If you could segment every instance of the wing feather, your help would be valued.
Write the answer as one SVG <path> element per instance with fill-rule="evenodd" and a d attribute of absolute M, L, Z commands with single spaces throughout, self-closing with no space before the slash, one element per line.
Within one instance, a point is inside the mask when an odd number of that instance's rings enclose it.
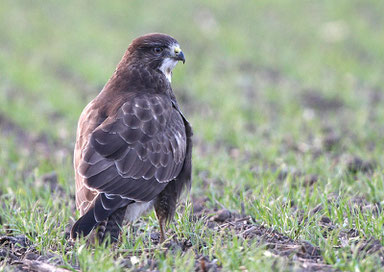
<path fill-rule="evenodd" d="M 110 196 L 116 195 L 124 199 L 128 198 L 137 201 L 149 201 L 162 191 L 169 181 L 173 180 L 181 171 L 186 153 L 186 135 L 184 123 L 181 115 L 174 107 L 170 99 L 164 95 L 142 94 L 134 97 L 122 105 L 114 117 L 109 117 L 98 127 L 92 133 L 88 144 L 83 151 L 83 159 L 78 168 L 79 174 L 84 177 L 87 187 L 95 189 L 100 193 Z M 111 200 L 103 196 L 99 200 L 97 210 L 95 206 L 95 218 L 98 219 L 96 214 L 99 210 L 105 214 L 105 210 L 117 208 L 109 206 Z"/>

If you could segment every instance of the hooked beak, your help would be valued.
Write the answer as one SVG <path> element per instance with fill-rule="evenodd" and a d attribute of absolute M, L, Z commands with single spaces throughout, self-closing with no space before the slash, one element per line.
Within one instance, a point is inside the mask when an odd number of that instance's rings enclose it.
<path fill-rule="evenodd" d="M 185 61 L 185 57 L 182 51 L 179 51 L 181 52 L 176 55 L 176 59 L 183 62 L 184 65 Z"/>
<path fill-rule="evenodd" d="M 174 55 L 175 53 L 174 59 L 180 61 L 182 61 L 184 65 L 185 61 L 185 57 L 183 53 L 179 47 L 175 47 L 174 50 Z"/>

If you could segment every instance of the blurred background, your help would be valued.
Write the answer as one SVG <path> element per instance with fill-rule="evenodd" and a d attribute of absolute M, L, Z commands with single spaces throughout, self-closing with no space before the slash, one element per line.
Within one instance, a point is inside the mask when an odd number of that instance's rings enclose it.
<path fill-rule="evenodd" d="M 195 130 L 195 139 L 204 154 L 210 148 L 225 151 L 230 150 L 258 154 L 258 164 L 269 161 L 275 163 L 276 158 L 296 164 L 298 159 L 287 155 L 294 144 L 305 154 L 327 141 L 354 153 L 365 153 L 369 147 L 370 157 L 381 154 L 383 141 L 375 141 L 383 136 L 383 108 L 384 33 L 382 12 L 384 7 L 383 1 L 297 1 L 293 2 L 281 1 L 198 1 L 189 2 L 115 1 L 107 4 L 103 1 L 4 1 L 0 8 L 0 112 L 2 145 L 14 143 L 20 148 L 30 149 L 30 144 L 47 150 L 52 146 L 73 149 L 76 124 L 81 111 L 89 101 L 97 95 L 109 78 L 132 39 L 148 32 L 162 32 L 174 36 L 180 43 L 187 59 L 186 65 L 180 65 L 174 70 L 173 88 Z"/>
<path fill-rule="evenodd" d="M 0 190 L 17 203 L 20 195 L 29 195 L 34 199 L 48 199 L 49 193 L 42 195 L 27 183 L 45 186 L 41 179 L 51 172 L 66 195 L 62 199 L 71 209 L 63 211 L 63 218 L 73 218 L 73 201 L 74 183 L 72 165 L 72 154 L 78 117 L 87 103 L 97 95 L 109 78 L 131 41 L 138 36 L 152 32 L 167 33 L 178 40 L 186 56 L 186 63 L 174 68 L 172 85 L 182 109 L 193 126 L 195 135 L 193 196 L 201 195 L 207 197 L 212 205 L 218 201 L 229 208 L 246 212 L 283 232 L 292 230 L 294 224 L 277 217 L 282 203 L 293 198 L 296 206 L 305 209 L 316 206 L 334 192 L 349 199 L 361 194 L 368 202 L 380 202 L 384 197 L 382 162 L 384 127 L 384 1 L 377 0 L 271 1 L 168 1 L 68 1 L 29 1 L 1 0 L 0 12 Z M 315 243 L 319 240 L 308 232 L 297 235 Z M 381 236 L 379 229 L 367 227 L 367 234 Z M 271 215 L 264 215 L 259 211 L 265 207 L 271 209 Z M 315 186 L 314 193 L 308 193 L 308 186 Z M 32 228 L 21 223 L 14 228 Z M 288 212 L 286 218 L 294 216 Z M 13 217 L 5 212 L 3 216 Z"/>
<path fill-rule="evenodd" d="M 197 136 L 210 140 L 223 140 L 235 145 L 242 143 L 251 126 L 259 132 L 264 130 L 266 125 L 278 130 L 284 127 L 294 134 L 294 126 L 304 125 L 300 118 L 307 117 L 305 124 L 310 124 L 317 116 L 307 111 L 313 109 L 316 95 L 325 101 L 332 100 L 336 109 L 338 102 L 357 116 L 342 124 L 351 128 L 369 128 L 371 122 L 367 119 L 372 100 L 381 93 L 383 69 L 383 5 L 381 1 L 297 1 L 289 3 L 285 1 L 243 1 L 239 3 L 228 1 L 195 1 L 190 3 L 141 1 L 115 1 L 107 4 L 103 1 L 4 1 L 1 6 L 0 53 L 1 91 L 0 106 L 2 115 L 24 128 L 37 132 L 43 132 L 57 140 L 72 143 L 77 119 L 84 105 L 99 92 L 110 76 L 132 39 L 140 35 L 151 32 L 165 32 L 178 39 L 187 55 L 187 64 L 178 66 L 174 73 L 174 90 L 191 118 L 204 117 L 204 122 L 193 122 Z M 341 113 L 322 120 L 334 125 Z M 302 96 L 308 103 L 300 105 Z"/>
<path fill-rule="evenodd" d="M 322 122 L 337 129 L 364 130 L 363 135 L 381 131 L 369 118 L 373 103 L 380 103 L 383 69 L 383 59 L 384 33 L 381 1 L 297 1 L 290 3 L 283 1 L 244 1 L 240 3 L 229 1 L 195 1 L 191 3 L 139 1 L 130 2 L 116 1 L 107 4 L 103 1 L 4 1 L 1 5 L 0 53 L 1 85 L 0 107 L 3 118 L 33 133 L 44 133 L 48 137 L 66 144 L 73 144 L 76 121 L 82 109 L 101 89 L 111 75 L 131 40 L 140 35 L 151 32 L 165 32 L 178 39 L 187 55 L 187 64 L 178 66 L 174 73 L 174 89 L 189 116 L 193 121 L 197 137 L 210 141 L 223 141 L 235 146 L 247 144 L 250 136 L 252 145 L 261 140 L 255 133 L 268 132 L 301 135 L 300 126 L 313 126 L 313 131 Z M 333 109 L 332 114 L 318 116 L 316 110 L 322 113 Z M 378 109 L 377 115 L 382 116 L 383 109 Z M 334 110 L 341 110 L 335 116 Z M 197 118 L 204 118 L 202 123 Z"/>

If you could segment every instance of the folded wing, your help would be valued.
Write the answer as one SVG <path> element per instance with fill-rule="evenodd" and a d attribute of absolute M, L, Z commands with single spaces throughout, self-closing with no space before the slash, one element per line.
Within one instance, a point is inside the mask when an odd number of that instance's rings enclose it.
<path fill-rule="evenodd" d="M 165 96 L 144 94 L 139 95 L 122 105 L 113 118 L 109 118 L 92 133 L 89 143 L 85 149 L 83 159 L 78 168 L 79 174 L 84 177 L 87 186 L 107 195 L 117 195 L 137 201 L 148 201 L 154 198 L 166 185 L 170 181 L 177 177 L 183 165 L 186 151 L 186 138 L 184 122 L 180 114 L 173 106 L 171 101 Z"/>
<path fill-rule="evenodd" d="M 78 173 L 83 179 L 86 187 L 99 193 L 89 210 L 77 221 L 72 230 L 72 237 L 76 237 L 78 233 L 87 234 L 99 223 L 105 220 L 115 211 L 120 208 L 136 201 L 149 201 L 155 198 L 165 187 L 168 183 L 179 175 L 184 163 L 187 148 L 186 129 L 181 115 L 166 96 L 158 95 L 141 94 L 134 97 L 122 105 L 115 115 L 108 118 L 92 132 L 88 143 L 83 151 L 83 155 L 77 169 Z M 88 190 L 78 190 L 77 194 L 83 194 Z M 76 195 L 78 199 L 87 199 L 80 195 Z"/>

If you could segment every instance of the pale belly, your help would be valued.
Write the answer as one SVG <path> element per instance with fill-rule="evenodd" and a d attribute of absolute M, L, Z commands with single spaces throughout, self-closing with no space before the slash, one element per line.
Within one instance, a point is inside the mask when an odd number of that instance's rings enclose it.
<path fill-rule="evenodd" d="M 145 202 L 139 202 L 128 205 L 125 215 L 124 220 L 125 223 L 131 223 L 134 221 L 141 215 L 153 207 L 154 201 L 152 200 L 153 201 Z"/>

